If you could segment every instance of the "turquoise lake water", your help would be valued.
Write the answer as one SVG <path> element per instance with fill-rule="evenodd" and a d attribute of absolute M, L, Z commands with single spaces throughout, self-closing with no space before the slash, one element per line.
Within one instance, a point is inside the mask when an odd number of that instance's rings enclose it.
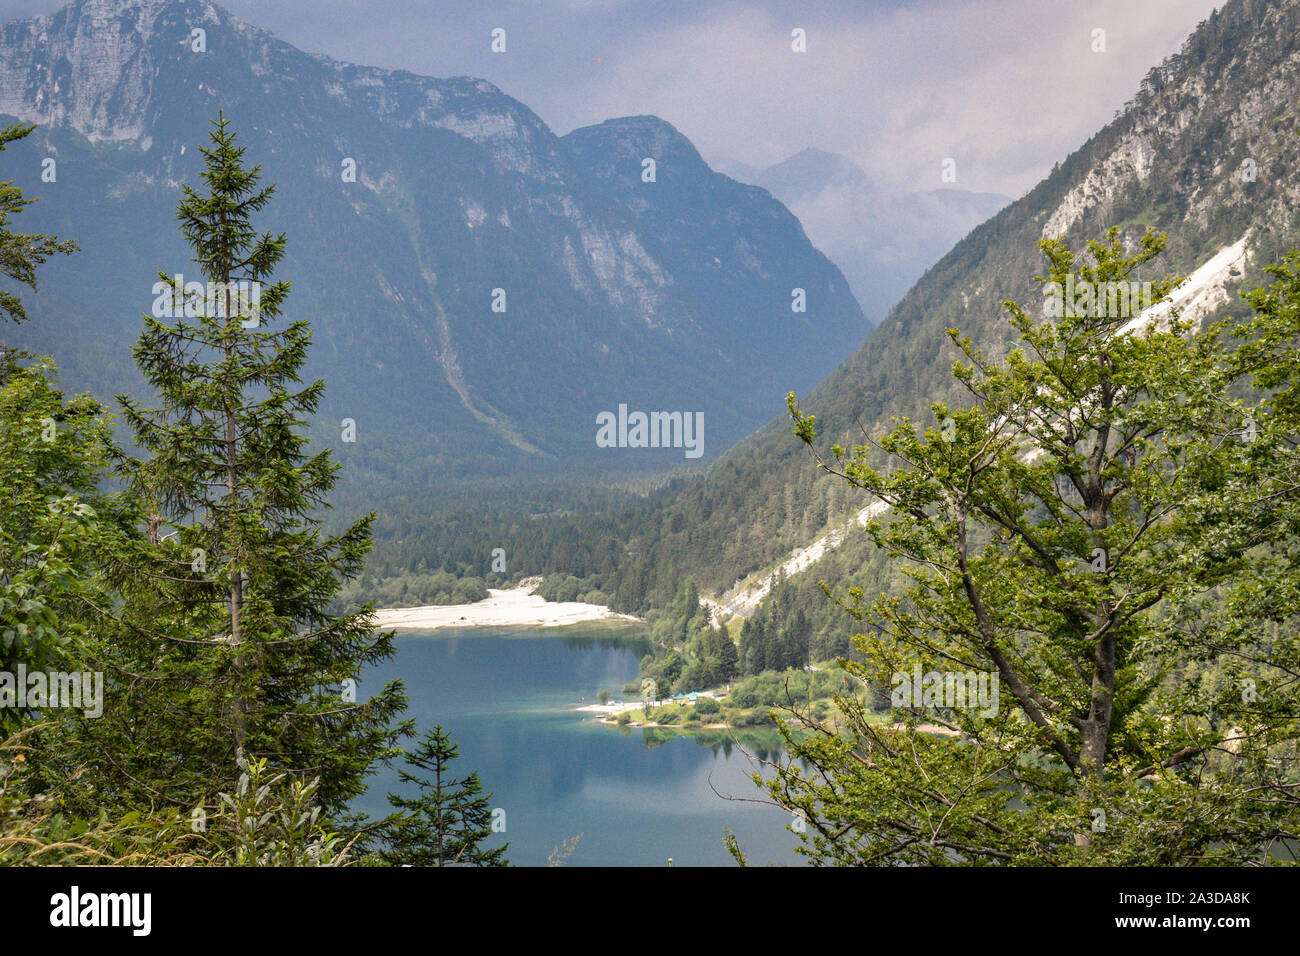
<path fill-rule="evenodd" d="M 452 768 L 457 776 L 476 769 L 494 807 L 504 809 L 511 864 L 544 866 L 552 850 L 571 837 L 582 834 L 566 865 L 665 866 L 670 856 L 676 865 L 736 865 L 723 846 L 723 827 L 732 829 L 752 865 L 799 864 L 789 815 L 774 806 L 726 799 L 725 794 L 749 800 L 763 797 L 749 776 L 756 767 L 749 755 L 771 757 L 771 738 L 739 738 L 738 743 L 719 733 L 709 746 L 688 737 L 661 739 L 652 731 L 612 728 L 573 708 L 594 701 L 602 688 L 621 698 L 621 686 L 636 678 L 644 644 L 624 630 L 586 627 L 578 637 L 531 630 L 485 630 L 399 634 L 397 658 L 367 675 L 361 691 L 395 677 L 404 680 L 410 701 L 409 715 L 424 729 L 441 723 L 459 746 L 461 757 Z M 356 808 L 378 815 L 388 811 L 384 795 L 396 786 L 395 771 L 378 774 Z"/>

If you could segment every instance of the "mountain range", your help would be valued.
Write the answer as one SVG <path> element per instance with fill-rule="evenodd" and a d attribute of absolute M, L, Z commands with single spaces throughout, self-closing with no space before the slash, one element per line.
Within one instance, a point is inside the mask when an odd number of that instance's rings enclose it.
<path fill-rule="evenodd" d="M 221 111 L 277 193 L 259 226 L 289 236 L 281 277 L 294 282 L 287 315 L 312 320 L 315 336 L 307 372 L 329 383 L 316 431 L 337 443 L 344 418 L 355 421 L 356 442 L 339 446 L 355 475 L 417 487 L 454 475 L 594 472 L 657 469 L 690 462 L 683 449 L 598 446 L 596 416 L 620 410 L 704 415 L 703 460 L 709 460 L 778 411 L 785 388 L 810 388 L 864 340 L 870 328 L 842 273 L 810 242 L 796 217 L 766 191 L 716 173 L 672 124 L 652 116 L 625 117 L 557 136 L 528 107 L 479 78 L 437 79 L 307 55 L 205 0 L 77 0 L 52 15 L 0 25 L 0 122 L 37 122 L 39 130 L 5 156 L 5 173 L 39 201 L 24 215 L 24 228 L 74 238 L 83 251 L 43 269 L 39 294 L 26 298 L 33 321 L 6 334 L 7 343 L 56 356 L 67 385 L 106 396 L 143 389 L 129 358 L 159 272 L 184 274 L 189 258 L 172 220 L 183 183 L 195 184 L 211 122 Z"/>
<path fill-rule="evenodd" d="M 623 117 L 556 137 L 529 109 L 482 80 L 426 78 L 310 57 L 200 0 L 79 0 L 58 14 L 0 27 L 0 116 L 44 124 L 24 145 L 27 169 L 5 154 L 5 172 L 43 200 L 26 213 L 24 227 L 76 237 L 84 252 L 48 266 L 16 343 L 57 355 L 69 384 L 110 394 L 133 383 L 126 356 L 159 269 L 181 270 L 186 256 L 170 222 L 181 181 L 192 181 L 209 119 L 223 108 L 280 192 L 266 227 L 290 234 L 286 278 L 300 277 L 290 304 L 316 326 L 312 370 L 330 384 L 323 422 L 353 416 L 364 439 L 340 449 L 352 471 L 410 495 L 381 516 L 380 541 L 410 569 L 447 555 L 419 490 L 457 476 L 657 467 L 689 461 L 680 449 L 603 449 L 596 443 L 596 415 L 642 409 L 705 413 L 705 462 L 753 430 L 699 476 L 680 480 L 608 521 L 590 513 L 567 531 L 564 505 L 547 501 L 557 523 L 544 537 L 566 546 L 511 572 L 599 574 L 601 588 L 624 609 L 666 605 L 680 581 L 691 577 L 729 614 L 759 609 L 773 577 L 784 572 L 811 593 L 818 577 L 885 587 L 889 569 L 853 529 L 868 503 L 812 466 L 779 410 L 788 389 L 817 417 L 821 442 L 851 445 L 900 416 L 926 422 L 933 401 L 962 401 L 951 377 L 950 327 L 970 336 L 996 359 L 1012 340 L 1002 302 L 1038 303 L 1041 239 L 1063 237 L 1076 248 L 1115 225 L 1130 244 L 1152 226 L 1169 234 L 1155 271 L 1191 275 L 1179 303 L 1200 318 L 1247 312 L 1237 293 L 1267 281 L 1264 269 L 1300 238 L 1300 0 L 1230 0 L 1145 78 L 1130 103 L 1033 189 L 970 230 L 930 266 L 919 253 L 908 261 L 923 272 L 871 333 L 845 276 L 808 236 L 852 267 L 816 210 L 848 205 L 865 219 L 894 202 L 897 235 L 925 234 L 924 198 L 890 196 L 845 158 L 808 150 L 768 170 L 715 172 L 671 125 L 653 117 Z M 542 534 L 518 515 L 503 514 L 499 534 L 462 534 L 465 555 L 499 544 L 515 553 Z M 966 217 L 1005 198 L 936 191 Z M 58 181 L 42 184 L 40 157 L 57 160 Z M 888 229 L 872 227 L 861 235 L 888 249 Z M 206 55 L 191 52 L 193 29 L 206 29 Z M 356 183 L 339 178 L 345 160 L 356 160 Z M 894 294 L 863 292 L 870 310 Z M 495 289 L 504 290 L 506 312 L 491 311 Z M 807 312 L 791 310 L 795 290 L 803 289 Z"/>

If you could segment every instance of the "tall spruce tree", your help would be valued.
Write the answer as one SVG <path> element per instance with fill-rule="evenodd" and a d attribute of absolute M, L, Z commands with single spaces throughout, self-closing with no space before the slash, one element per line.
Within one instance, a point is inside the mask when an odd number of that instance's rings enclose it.
<path fill-rule="evenodd" d="M 491 793 L 484 794 L 476 771 L 459 780 L 451 775 L 450 765 L 459 755 L 458 746 L 452 742 L 449 734 L 439 725 L 424 735 L 415 751 L 406 755 L 405 762 L 423 775 L 404 770 L 399 771 L 400 781 L 418 786 L 419 796 L 407 797 L 389 793 L 389 801 L 399 812 L 390 832 L 387 846 L 379 853 L 384 860 L 393 865 L 434 866 L 505 866 L 508 844 L 487 850 L 481 844 L 492 836 Z"/>
<path fill-rule="evenodd" d="M 200 275 L 178 281 L 160 272 L 162 315 L 147 315 L 133 355 L 161 404 L 155 411 L 124 395 L 118 399 L 144 457 L 125 463 L 131 486 L 150 518 L 119 567 L 123 604 L 105 624 L 102 654 L 114 685 L 106 718 L 84 725 L 82 761 L 99 768 L 96 801 L 123 804 L 147 802 L 212 807 L 217 791 L 234 791 L 243 762 L 264 758 L 270 770 L 321 779 L 316 797 L 326 815 L 337 814 L 361 791 L 376 762 L 390 757 L 403 727 L 394 723 L 406 700 L 398 681 L 359 701 L 354 691 L 364 668 L 393 655 L 392 634 L 375 632 L 370 608 L 335 614 L 329 607 L 344 581 L 358 574 L 370 545 L 370 515 L 335 536 L 324 535 L 317 516 L 337 478 L 330 451 L 307 452 L 306 421 L 316 410 L 325 384 L 298 379 L 312 335 L 308 321 L 279 321 L 290 284 L 271 277 L 285 250 L 285 236 L 257 232 L 251 218 L 270 203 L 275 187 L 259 185 L 260 167 L 247 168 L 225 116 L 215 120 L 204 155 L 201 192 L 185 185 L 177 217 Z"/>

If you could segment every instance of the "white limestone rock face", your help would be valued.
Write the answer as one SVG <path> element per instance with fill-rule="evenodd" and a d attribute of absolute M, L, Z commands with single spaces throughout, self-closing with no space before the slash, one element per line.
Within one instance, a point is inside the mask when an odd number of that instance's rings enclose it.
<path fill-rule="evenodd" d="M 145 118 L 154 66 L 147 49 L 159 4 L 143 0 L 88 0 L 78 5 L 74 31 L 51 30 L 51 15 L 0 27 L 0 38 L 5 54 L 0 60 L 0 113 L 9 113 L 26 122 L 67 124 L 93 141 L 135 139 L 145 136 Z"/>

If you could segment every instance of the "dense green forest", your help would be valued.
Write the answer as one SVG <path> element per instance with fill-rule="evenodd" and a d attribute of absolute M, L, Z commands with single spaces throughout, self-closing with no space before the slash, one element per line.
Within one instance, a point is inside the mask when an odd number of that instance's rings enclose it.
<path fill-rule="evenodd" d="M 51 362 L 8 348 L 0 354 L 0 863 L 73 863 L 323 865 L 350 863 L 500 865 L 505 848 L 488 848 L 487 799 L 474 773 L 458 779 L 443 771 L 458 754 L 439 727 L 408 753 L 400 744 L 417 729 L 403 715 L 407 699 L 399 680 L 357 697 L 362 670 L 393 655 L 393 635 L 375 629 L 369 605 L 339 606 L 340 590 L 363 568 L 373 515 L 359 514 L 331 534 L 312 516 L 328 503 L 339 469 L 328 449 L 310 450 L 307 428 L 325 384 L 299 378 L 311 341 L 311 323 L 282 317 L 291 286 L 273 275 L 288 241 L 253 225 L 274 197 L 223 117 L 213 123 L 198 187 L 185 185 L 175 218 L 208 285 L 182 286 L 159 272 L 180 307 L 144 317 L 133 357 L 154 392 L 150 402 L 119 395 L 120 414 L 135 440 L 131 455 L 115 443 L 109 410 L 89 396 L 65 397 Z M 50 257 L 77 251 L 70 241 L 13 231 L 9 221 L 33 202 L 8 181 L 0 184 L 0 267 L 9 279 L 34 290 L 37 268 Z M 348 809 L 379 765 L 402 759 L 415 771 L 403 776 L 419 793 L 393 799 L 394 812 L 381 819 L 360 819 Z M 231 292 L 241 280 L 262 286 L 258 306 L 236 305 Z M 6 288 L 0 306 L 14 323 L 28 319 L 20 300 Z M 31 125 L 0 129 L 0 152 L 29 136 Z"/>
<path fill-rule="evenodd" d="M 637 614 L 666 606 L 687 578 L 707 592 L 720 593 L 735 582 L 733 567 L 755 571 L 821 531 L 833 515 L 847 516 L 852 497 L 806 466 L 799 469 L 778 509 L 765 504 L 725 519 L 738 533 L 723 562 L 703 563 L 699 559 L 718 523 L 711 515 L 710 495 L 734 490 L 735 466 L 730 456 L 704 476 L 680 476 L 609 487 L 576 482 L 491 480 L 450 486 L 418 496 L 400 495 L 381 501 L 374 525 L 375 548 L 356 594 L 382 604 L 398 579 L 406 579 L 408 591 L 418 590 L 417 580 L 445 574 L 500 583 L 541 575 L 555 588 L 554 576 L 582 581 L 577 593 L 600 591 L 616 609 Z M 335 511 L 348 514 L 368 500 L 355 489 L 345 489 L 336 502 Z M 493 572 L 493 551 L 503 550 L 505 572 Z M 795 451 L 798 444 L 785 426 L 783 443 Z M 699 510 L 680 511 L 688 498 L 699 503 Z"/>

